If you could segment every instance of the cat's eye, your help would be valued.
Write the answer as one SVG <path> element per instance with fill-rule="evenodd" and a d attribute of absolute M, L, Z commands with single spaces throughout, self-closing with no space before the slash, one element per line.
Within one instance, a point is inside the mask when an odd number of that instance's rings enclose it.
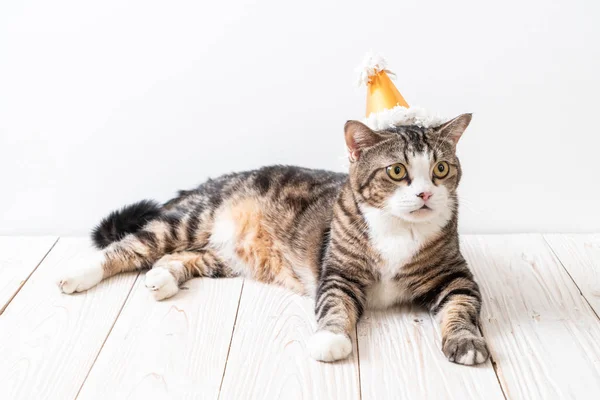
<path fill-rule="evenodd" d="M 433 173 L 436 178 L 441 179 L 445 178 L 449 173 L 450 171 L 450 167 L 448 163 L 444 161 L 439 161 L 435 166 L 433 170 Z"/>
<path fill-rule="evenodd" d="M 400 181 L 407 177 L 407 171 L 405 166 L 404 165 L 400 163 L 396 163 L 387 167 L 386 170 L 387 173 L 390 178 L 396 181 Z"/>

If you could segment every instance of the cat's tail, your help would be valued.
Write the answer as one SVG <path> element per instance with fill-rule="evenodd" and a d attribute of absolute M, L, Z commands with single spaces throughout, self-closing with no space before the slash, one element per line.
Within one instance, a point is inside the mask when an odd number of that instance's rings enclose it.
<path fill-rule="evenodd" d="M 161 205 L 154 201 L 150 200 L 142 200 L 142 201 L 126 206 L 120 209 L 112 212 L 97 225 L 92 232 L 92 240 L 95 246 L 99 249 L 103 249 L 107 247 L 112 243 L 120 240 L 128 234 L 137 232 L 148 222 L 159 217 L 162 211 Z"/>

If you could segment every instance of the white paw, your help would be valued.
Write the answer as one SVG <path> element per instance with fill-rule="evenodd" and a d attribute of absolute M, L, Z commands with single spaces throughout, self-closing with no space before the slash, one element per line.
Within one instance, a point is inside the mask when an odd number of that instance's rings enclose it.
<path fill-rule="evenodd" d="M 489 352 L 483 338 L 476 335 L 470 332 L 458 332 L 444 340 L 444 344 L 442 349 L 445 355 L 448 357 L 449 361 L 464 365 L 471 365 L 480 364 L 486 361 L 489 356 Z"/>
<path fill-rule="evenodd" d="M 175 295 L 179 290 L 178 284 L 174 277 L 169 271 L 168 269 L 161 267 L 155 267 L 146 273 L 145 280 L 145 286 L 149 289 L 156 300 L 161 300 L 169 298 Z"/>
<path fill-rule="evenodd" d="M 487 350 L 469 350 L 468 352 L 457 359 L 456 363 L 464 365 L 473 365 L 480 364 L 486 361 L 488 357 Z"/>
<path fill-rule="evenodd" d="M 316 332 L 309 341 L 308 348 L 311 356 L 318 361 L 330 362 L 346 358 L 352 351 L 352 344 L 349 338 L 343 334 L 339 334 L 324 330 Z"/>
<path fill-rule="evenodd" d="M 57 283 L 59 288 L 63 293 L 70 294 L 84 291 L 98 284 L 103 279 L 103 272 L 102 268 L 99 264 L 98 266 L 84 268 L 74 269 L 65 273 L 59 280 Z"/>

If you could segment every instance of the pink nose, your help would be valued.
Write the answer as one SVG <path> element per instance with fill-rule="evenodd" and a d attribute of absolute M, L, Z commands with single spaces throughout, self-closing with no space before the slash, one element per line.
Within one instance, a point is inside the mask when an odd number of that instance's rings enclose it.
<path fill-rule="evenodd" d="M 432 198 L 433 193 L 429 192 L 422 192 L 417 195 L 417 196 L 421 198 L 425 201 L 427 201 L 431 196 Z"/>

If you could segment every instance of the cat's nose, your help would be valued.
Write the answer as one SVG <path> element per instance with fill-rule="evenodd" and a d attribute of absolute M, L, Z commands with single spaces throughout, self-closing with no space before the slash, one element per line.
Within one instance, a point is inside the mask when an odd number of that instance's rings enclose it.
<path fill-rule="evenodd" d="M 417 195 L 417 196 L 421 198 L 425 201 L 432 197 L 433 193 L 429 192 L 422 192 Z"/>

